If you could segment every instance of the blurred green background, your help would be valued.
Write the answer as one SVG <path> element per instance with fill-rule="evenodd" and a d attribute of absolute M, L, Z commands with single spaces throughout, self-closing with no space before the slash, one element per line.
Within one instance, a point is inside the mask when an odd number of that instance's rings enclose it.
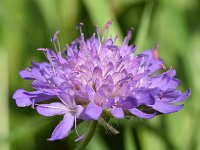
<path fill-rule="evenodd" d="M 57 117 L 45 117 L 38 115 L 32 108 L 18 108 L 12 98 L 13 92 L 19 88 L 24 88 L 31 91 L 30 83 L 21 79 L 18 74 L 19 70 L 23 69 L 30 65 L 31 61 L 41 61 L 46 60 L 42 53 L 35 51 L 39 47 L 53 47 L 49 40 L 55 31 L 60 30 L 61 34 L 59 35 L 62 48 L 68 43 L 76 38 L 80 34 L 74 27 L 80 22 L 84 22 L 84 31 L 87 38 L 95 31 L 95 25 L 102 27 L 111 17 L 114 21 L 110 31 L 114 35 L 119 34 L 118 44 L 120 44 L 130 27 L 134 27 L 133 40 L 129 43 L 138 45 L 138 51 L 154 47 L 154 43 L 159 43 L 159 54 L 164 60 L 165 64 L 168 69 L 172 65 L 177 71 L 177 78 L 181 79 L 182 83 L 180 89 L 184 91 L 189 87 L 193 90 L 190 98 L 184 102 L 186 107 L 179 112 L 171 115 L 159 116 L 150 120 L 112 120 L 113 126 L 119 130 L 121 134 L 114 136 L 107 132 L 103 127 L 99 126 L 92 141 L 88 145 L 87 150 L 149 150 L 200 150 L 200 90 L 200 1 L 198 0 L 81 0 L 0 0 L 0 150 L 41 150 L 46 149 L 51 150 L 55 149 L 64 150 L 69 150 L 78 144 L 73 141 L 76 135 L 73 133 L 64 140 L 53 142 L 46 141 L 50 136 L 55 126 L 61 118 Z M 83 133 L 87 132 L 88 123 L 83 123 L 78 128 L 79 132 Z"/>

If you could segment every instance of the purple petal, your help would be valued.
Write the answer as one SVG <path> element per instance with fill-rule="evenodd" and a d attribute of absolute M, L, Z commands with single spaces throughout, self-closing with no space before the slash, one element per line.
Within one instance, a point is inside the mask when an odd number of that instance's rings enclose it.
<path fill-rule="evenodd" d="M 44 78 L 50 76 L 47 73 L 47 72 L 49 73 L 49 69 L 50 68 L 51 68 L 50 64 L 45 62 L 39 63 L 32 62 L 32 67 L 30 68 L 24 69 L 26 70 L 21 70 L 19 73 L 21 77 L 21 78 L 25 79 L 30 80 L 36 79 L 42 82 L 46 82 L 46 78 Z M 44 72 L 44 68 L 46 70 L 48 70 L 48 71 L 46 72 L 45 70 Z"/>
<path fill-rule="evenodd" d="M 143 51 L 142 54 L 148 55 L 148 59 L 146 60 L 148 67 L 149 65 L 149 70 L 151 73 L 155 72 L 160 69 L 162 68 L 162 63 L 163 65 L 162 60 L 163 59 L 161 59 L 157 56 L 158 54 L 157 49 L 151 49 L 149 50 Z"/>
<path fill-rule="evenodd" d="M 130 96 L 126 97 L 125 101 L 123 98 L 122 99 L 121 97 L 118 103 L 121 108 L 126 109 L 130 109 L 136 107 L 137 107 L 138 103 L 137 105 L 137 101 L 136 98 Z"/>
<path fill-rule="evenodd" d="M 170 69 L 170 70 L 154 77 L 150 79 L 151 85 L 148 87 L 151 88 L 158 87 L 163 90 L 172 89 L 173 87 L 173 89 L 177 88 L 180 84 L 180 81 L 172 77 L 174 77 L 176 73 L 177 72 L 173 69 Z"/>
<path fill-rule="evenodd" d="M 76 106 L 75 104 L 75 102 L 72 96 L 68 94 L 62 92 L 61 94 L 60 92 L 60 98 L 62 102 L 68 106 L 73 106 L 71 107 Z"/>
<path fill-rule="evenodd" d="M 31 69 L 28 68 L 24 70 L 21 70 L 19 73 L 21 77 L 22 78 L 27 80 L 31 80 L 35 79 L 33 75 L 32 74 Z"/>
<path fill-rule="evenodd" d="M 93 101 L 95 91 L 94 93 L 94 91 L 90 86 L 86 85 L 85 90 L 86 88 L 86 92 L 88 96 L 90 101 Z"/>
<path fill-rule="evenodd" d="M 85 110 L 83 110 L 81 114 L 80 114 L 78 118 L 82 120 L 94 120 L 88 116 L 85 112 Z"/>
<path fill-rule="evenodd" d="M 150 105 L 154 104 L 155 100 L 155 98 L 150 94 L 153 93 L 155 91 L 157 91 L 157 89 L 147 90 L 149 89 L 142 89 L 144 88 L 140 89 L 134 91 L 134 95 L 133 95 L 137 100 L 137 104 L 140 105 Z"/>
<path fill-rule="evenodd" d="M 49 59 L 50 64 L 54 64 L 56 60 L 57 61 L 59 60 L 56 58 L 58 58 L 56 54 L 53 50 L 49 49 L 47 49 L 46 54 L 48 61 Z"/>
<path fill-rule="evenodd" d="M 94 79 L 97 78 L 102 79 L 102 69 L 99 67 L 95 67 L 93 71 L 93 74 L 92 75 Z"/>
<path fill-rule="evenodd" d="M 76 118 L 78 118 L 83 111 L 84 110 L 83 106 L 79 105 L 77 105 L 76 108 Z"/>
<path fill-rule="evenodd" d="M 74 115 L 73 117 L 70 113 L 65 115 L 63 120 L 57 125 L 53 132 L 51 136 L 52 137 L 47 140 L 51 141 L 58 140 L 65 138 L 68 134 L 68 133 L 71 129 L 73 127 L 74 121 Z"/>
<path fill-rule="evenodd" d="M 112 85 L 105 84 L 101 86 L 95 94 L 95 98 L 96 96 L 99 97 L 99 96 L 102 97 L 106 98 L 112 93 L 113 87 Z"/>
<path fill-rule="evenodd" d="M 44 75 L 42 74 L 45 72 L 43 72 L 37 68 L 33 68 L 32 70 L 32 74 L 35 78 L 37 80 L 41 82 L 46 82 L 47 81 Z"/>
<path fill-rule="evenodd" d="M 67 63 L 67 60 L 63 58 L 61 52 L 59 52 L 58 55 L 58 59 L 60 64 L 63 65 Z"/>
<path fill-rule="evenodd" d="M 123 117 L 124 119 L 124 113 L 122 109 L 123 108 L 110 108 L 109 110 L 112 115 L 116 118 L 122 119 Z"/>
<path fill-rule="evenodd" d="M 36 109 L 38 112 L 40 114 L 44 116 L 48 116 L 61 115 L 66 113 L 69 112 L 68 108 L 64 105 L 63 104 L 58 102 L 53 102 L 55 103 L 45 104 L 41 104 L 36 107 Z"/>
<path fill-rule="evenodd" d="M 110 87 L 114 86 L 114 82 L 111 75 L 107 75 L 105 79 L 103 80 L 103 84 L 108 85 L 112 86 Z"/>
<path fill-rule="evenodd" d="M 98 119 L 100 116 L 103 110 L 103 109 L 95 104 L 96 103 L 90 102 L 92 103 L 89 103 L 85 111 L 85 114 L 90 117 L 90 118 L 94 120 L 98 120 Z"/>
<path fill-rule="evenodd" d="M 100 85 L 101 85 L 101 81 L 97 78 L 95 80 L 95 88 L 96 90 L 99 89 Z"/>
<path fill-rule="evenodd" d="M 152 91 L 145 89 L 138 89 L 134 91 L 132 95 L 127 97 L 124 101 L 120 101 L 120 106 L 124 108 L 125 109 L 129 109 L 142 105 L 151 105 L 155 103 L 155 99 L 151 94 L 151 92 L 155 91 L 153 89 Z M 156 92 L 156 89 L 155 90 Z"/>
<path fill-rule="evenodd" d="M 162 87 L 165 87 L 166 89 L 166 84 L 171 80 L 167 73 L 163 73 L 165 74 L 161 74 L 152 78 L 151 79 L 151 86 L 150 84 L 149 88 L 153 88 L 158 87 L 162 89 Z"/>
<path fill-rule="evenodd" d="M 161 101 L 166 102 L 172 102 L 176 100 L 181 94 L 181 91 L 174 89 L 169 89 L 171 90 L 167 90 L 160 94 L 162 96 L 160 97 Z"/>
<path fill-rule="evenodd" d="M 59 89 L 54 86 L 44 83 L 37 81 L 39 80 L 35 80 L 31 83 L 32 87 L 33 88 L 38 91 L 43 91 L 41 92 L 47 95 L 58 95 L 58 92 L 61 90 Z"/>
<path fill-rule="evenodd" d="M 102 106 L 105 108 L 109 108 L 114 104 L 115 100 L 114 98 L 109 98 L 107 102 L 108 103 L 106 103 Z"/>
<path fill-rule="evenodd" d="M 180 85 L 180 81 L 174 78 L 170 80 L 166 85 L 161 88 L 164 90 L 171 89 L 172 88 L 176 88 Z"/>
<path fill-rule="evenodd" d="M 105 76 L 109 73 L 114 69 L 114 66 L 112 62 L 109 62 L 106 66 L 105 71 L 106 69 Z"/>
<path fill-rule="evenodd" d="M 177 105 L 179 106 L 170 104 L 160 101 L 156 101 L 154 105 L 151 106 L 152 108 L 162 113 L 167 114 L 171 113 L 176 112 L 182 109 L 184 107 L 183 103 L 182 105 Z"/>
<path fill-rule="evenodd" d="M 121 80 L 127 77 L 127 74 L 124 74 L 124 72 L 116 72 L 112 74 L 112 77 L 113 79 L 116 83 Z"/>
<path fill-rule="evenodd" d="M 156 113 L 150 114 L 145 113 L 136 108 L 132 108 L 134 109 L 129 109 L 129 112 L 136 116 L 140 118 L 147 119 L 148 119 L 152 118 L 156 116 Z"/>
<path fill-rule="evenodd" d="M 59 77 L 56 76 L 52 78 L 53 82 L 55 83 L 57 87 L 60 87 L 62 84 L 63 83 L 67 80 L 65 80 Z"/>
<path fill-rule="evenodd" d="M 22 89 L 18 89 L 14 94 L 13 96 L 13 100 L 14 98 L 18 107 L 24 107 L 32 105 L 32 103 L 39 102 L 50 99 L 56 97 L 53 95 L 46 95 L 43 93 L 42 93 L 39 91 L 28 92 Z"/>
<path fill-rule="evenodd" d="M 176 100 L 172 101 L 174 103 L 178 103 L 184 100 L 190 96 L 191 92 L 191 90 L 189 88 L 185 93 L 181 94 Z"/>

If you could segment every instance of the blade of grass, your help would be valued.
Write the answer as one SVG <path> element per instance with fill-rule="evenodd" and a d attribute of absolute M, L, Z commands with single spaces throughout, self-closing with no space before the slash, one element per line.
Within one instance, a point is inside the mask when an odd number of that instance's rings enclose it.
<path fill-rule="evenodd" d="M 135 150 L 135 145 L 133 136 L 132 131 L 132 130 L 129 124 L 128 123 L 125 127 L 124 136 L 123 140 L 124 138 L 124 146 L 125 150 Z"/>
<path fill-rule="evenodd" d="M 0 138 L 0 144 L 6 142 L 10 141 L 8 142 L 12 143 L 15 142 L 30 135 L 32 136 L 39 132 L 41 130 L 45 128 L 43 127 L 45 127 L 52 122 L 52 119 L 48 119 L 46 118 L 45 120 L 43 116 L 37 116 L 39 117 L 34 116 L 32 117 L 31 117 L 20 125 L 19 126 L 18 128 L 13 131 L 10 135 L 6 137 Z"/>
<path fill-rule="evenodd" d="M 146 1 L 147 0 L 120 0 L 120 4 L 121 3 L 125 5 L 133 5 L 142 3 Z"/>
<path fill-rule="evenodd" d="M 143 11 L 142 17 L 140 22 L 140 26 L 136 37 L 135 44 L 136 44 L 138 48 L 138 52 L 142 50 L 144 46 L 143 42 L 144 43 L 145 43 L 149 28 L 151 19 L 152 11 L 154 3 L 153 1 L 149 1 L 151 2 L 146 2 L 145 7 Z"/>
<path fill-rule="evenodd" d="M 0 98 L 1 96 L 0 105 L 0 135 L 1 137 L 5 137 L 9 135 L 9 115 L 8 98 L 8 56 L 7 51 L 3 50 L 3 48 L 0 48 L 0 79 L 3 79 L 1 80 L 0 93 Z M 9 143 L 7 142 L 2 142 L 4 143 L 0 143 L 0 149 L 3 150 L 9 150 Z"/>
<path fill-rule="evenodd" d="M 50 28 L 48 29 L 53 29 L 57 27 L 57 25 L 60 25 L 59 15 L 57 10 L 56 9 L 56 1 L 41 0 L 37 0 L 34 2 L 36 2 L 41 11 L 46 23 L 48 24 L 46 25 Z"/>

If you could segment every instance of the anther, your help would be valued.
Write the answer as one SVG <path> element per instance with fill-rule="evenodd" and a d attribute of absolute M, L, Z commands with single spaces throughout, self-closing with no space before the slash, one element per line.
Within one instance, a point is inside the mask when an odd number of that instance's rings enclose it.
<path fill-rule="evenodd" d="M 60 43 L 59 42 L 58 37 L 57 37 L 60 32 L 61 31 L 56 31 L 52 38 L 50 40 L 54 45 L 54 47 L 57 53 L 59 51 L 60 52 L 61 51 L 60 47 Z M 57 42 L 58 47 L 57 49 L 56 43 Z"/>
<path fill-rule="evenodd" d="M 132 34 L 134 29 L 133 27 L 129 29 L 127 35 L 128 40 L 130 40 L 132 38 Z"/>
<path fill-rule="evenodd" d="M 37 48 L 38 51 L 47 51 L 47 48 Z"/>
<path fill-rule="evenodd" d="M 81 22 L 76 26 L 76 29 L 80 31 L 81 35 L 83 33 L 82 30 L 82 26 L 84 26 L 84 24 L 85 23 Z"/>
<path fill-rule="evenodd" d="M 102 37 L 102 40 L 100 41 L 104 41 L 104 38 L 106 40 L 108 36 L 109 28 L 110 27 L 112 23 L 112 19 L 110 19 L 104 26 L 103 28 L 105 32 Z"/>
<path fill-rule="evenodd" d="M 56 31 L 52 38 L 50 40 L 52 43 L 56 41 L 54 40 L 56 40 L 58 35 L 60 32 L 61 31 Z"/>
<path fill-rule="evenodd" d="M 166 66 L 164 64 L 160 64 L 161 68 L 164 70 L 166 70 Z"/>
<path fill-rule="evenodd" d="M 104 30 L 107 30 L 111 25 L 113 21 L 111 18 L 104 26 Z"/>

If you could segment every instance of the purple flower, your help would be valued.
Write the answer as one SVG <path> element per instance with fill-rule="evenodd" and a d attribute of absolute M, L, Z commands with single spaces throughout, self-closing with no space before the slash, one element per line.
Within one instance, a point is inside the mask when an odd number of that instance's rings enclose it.
<path fill-rule="evenodd" d="M 120 46 L 115 45 L 116 38 L 106 38 L 107 32 L 100 40 L 99 30 L 97 27 L 97 37 L 95 32 L 90 39 L 85 40 L 81 29 L 82 23 L 79 27 L 82 34 L 77 39 L 67 46 L 66 50 L 61 51 L 57 36 L 59 32 L 56 32 L 51 39 L 55 46 L 55 51 L 45 48 L 37 49 L 44 52 L 49 62 L 32 63 L 32 66 L 24 70 L 20 71 L 20 76 L 24 79 L 34 81 L 30 84 L 35 91 L 31 92 L 20 89 L 15 92 L 13 96 L 18 107 L 36 106 L 36 110 L 42 115 L 46 116 L 63 115 L 64 117 L 54 130 L 50 139 L 51 141 L 61 139 L 67 136 L 74 125 L 80 140 L 76 127 L 76 119 L 87 120 L 99 120 L 104 112 L 111 117 L 122 119 L 126 116 L 135 116 L 146 119 L 152 118 L 159 114 L 167 114 L 179 111 L 183 108 L 183 104 L 177 105 L 190 95 L 190 89 L 183 93 L 176 88 L 180 85 L 180 81 L 174 78 L 176 71 L 171 67 L 169 70 L 159 74 L 158 71 L 166 69 L 161 58 L 159 58 L 157 50 L 158 46 L 152 49 L 146 50 L 139 54 L 135 53 L 137 47 L 128 44 L 132 34 L 132 28 L 128 33 L 124 40 L 123 44 Z M 104 27 L 104 31 L 107 31 L 111 24 L 110 20 Z M 54 98 L 54 102 L 50 101 Z"/>

